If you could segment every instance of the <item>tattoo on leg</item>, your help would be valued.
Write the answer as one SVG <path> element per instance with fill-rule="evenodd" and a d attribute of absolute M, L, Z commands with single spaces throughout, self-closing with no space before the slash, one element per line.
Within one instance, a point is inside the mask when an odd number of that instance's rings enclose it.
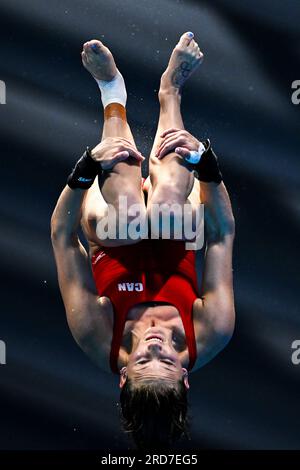
<path fill-rule="evenodd" d="M 179 67 L 176 68 L 173 72 L 171 79 L 173 85 L 176 86 L 180 86 L 183 78 L 184 79 L 187 78 L 190 73 L 192 69 L 192 65 L 190 64 L 186 61 L 185 61 L 181 63 Z"/>
<path fill-rule="evenodd" d="M 185 61 L 181 63 L 180 68 L 182 72 L 182 75 L 185 77 L 187 77 L 189 74 L 192 68 L 191 64 L 189 64 L 189 63 Z"/>

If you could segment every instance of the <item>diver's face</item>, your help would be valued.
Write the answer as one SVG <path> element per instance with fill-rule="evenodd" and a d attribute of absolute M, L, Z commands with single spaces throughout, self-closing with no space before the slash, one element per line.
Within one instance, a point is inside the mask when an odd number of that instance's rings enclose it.
<path fill-rule="evenodd" d="M 175 350 L 172 340 L 172 329 L 161 327 L 152 327 L 147 329 L 140 337 L 133 351 L 129 356 L 127 367 L 122 369 L 123 373 L 135 383 L 136 385 L 157 379 L 162 379 L 175 384 L 184 377 L 186 385 L 188 389 L 187 372 L 182 366 L 179 357 L 178 351 Z M 120 385 L 122 388 L 122 379 Z"/>

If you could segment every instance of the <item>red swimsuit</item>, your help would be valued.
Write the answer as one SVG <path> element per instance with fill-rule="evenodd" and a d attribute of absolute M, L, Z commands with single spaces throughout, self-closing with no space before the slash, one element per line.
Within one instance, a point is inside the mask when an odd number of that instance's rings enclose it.
<path fill-rule="evenodd" d="M 92 257 L 92 265 L 93 273 L 99 295 L 108 297 L 112 303 L 114 310 L 114 323 L 110 357 L 110 366 L 113 372 L 118 373 L 118 357 L 127 315 L 129 310 L 134 306 L 140 303 L 155 301 L 165 302 L 176 307 L 182 319 L 189 353 L 189 370 L 191 370 L 196 360 L 197 354 L 193 320 L 193 303 L 198 296 L 197 291 L 197 279 L 195 267 L 195 261 L 196 251 L 185 249 L 185 242 L 165 240 L 144 240 L 136 244 L 110 248 L 104 247 Z"/>

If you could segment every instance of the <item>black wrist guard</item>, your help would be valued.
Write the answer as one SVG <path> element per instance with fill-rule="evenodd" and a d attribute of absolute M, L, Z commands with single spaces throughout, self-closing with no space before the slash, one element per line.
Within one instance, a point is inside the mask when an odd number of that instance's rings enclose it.
<path fill-rule="evenodd" d="M 213 150 L 209 139 L 207 139 L 202 143 L 206 149 L 202 155 L 200 161 L 194 166 L 197 173 L 197 176 L 200 181 L 207 182 L 214 182 L 220 184 L 222 180 L 222 174 L 220 170 L 217 157 Z"/>
<path fill-rule="evenodd" d="M 98 173 L 101 175 L 102 171 L 100 163 L 94 161 L 91 155 L 90 150 L 87 146 L 87 148 L 83 155 L 77 162 L 67 180 L 68 186 L 72 189 L 80 188 L 81 189 L 87 189 L 91 187 Z"/>

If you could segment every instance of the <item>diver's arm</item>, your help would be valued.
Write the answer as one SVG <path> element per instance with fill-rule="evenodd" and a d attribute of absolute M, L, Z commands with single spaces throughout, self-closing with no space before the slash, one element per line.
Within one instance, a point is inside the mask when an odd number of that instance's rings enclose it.
<path fill-rule="evenodd" d="M 91 270 L 89 258 L 85 249 L 79 239 L 78 232 L 81 216 L 81 209 L 86 191 L 81 189 L 72 189 L 67 185 L 62 192 L 59 198 L 51 218 L 51 237 L 58 273 L 59 282 L 64 301 L 68 303 L 67 295 L 64 295 L 75 286 L 96 295 L 96 290 Z"/>
<path fill-rule="evenodd" d="M 235 226 L 229 198 L 224 184 L 208 183 L 201 182 L 201 200 L 204 204 L 206 245 L 202 283 L 200 297 L 196 302 L 194 308 L 195 329 L 197 344 L 198 357 L 194 369 L 200 368 L 210 361 L 221 351 L 225 348 L 232 336 L 234 328 L 235 318 L 234 300 L 232 280 L 232 254 Z"/>
<path fill-rule="evenodd" d="M 205 317 L 209 320 L 212 327 L 216 334 L 222 336 L 225 342 L 229 340 L 232 334 L 234 327 L 235 314 L 233 288 L 232 263 L 232 255 L 235 230 L 235 224 L 230 201 L 227 191 L 223 182 L 219 183 L 221 184 L 200 182 L 200 187 L 201 201 L 204 205 L 205 223 L 206 248 L 201 295 Z"/>
<path fill-rule="evenodd" d="M 72 189 L 67 185 L 66 185 L 59 197 L 51 219 L 51 232 L 52 240 L 60 240 L 66 242 L 76 239 L 81 217 L 81 208 L 87 190 L 77 189 Z"/>
<path fill-rule="evenodd" d="M 77 233 L 79 226 L 81 215 L 81 207 L 86 191 L 79 189 L 74 190 L 66 186 L 62 192 L 55 207 L 51 220 L 51 237 L 58 275 L 58 280 L 60 289 L 66 312 L 68 323 L 75 340 L 82 346 L 91 333 L 93 320 L 99 313 L 99 299 L 93 277 L 88 254 L 80 241 Z"/>
<path fill-rule="evenodd" d="M 77 343 L 93 362 L 104 370 L 109 371 L 108 363 L 111 325 L 110 327 L 111 309 L 110 302 L 105 298 L 98 295 L 92 273 L 89 257 L 77 234 L 81 216 L 81 207 L 86 191 L 78 189 L 73 190 L 66 186 L 59 198 L 51 219 L 51 235 L 58 275 L 59 286 L 64 304 L 69 327 L 74 338 Z"/>

